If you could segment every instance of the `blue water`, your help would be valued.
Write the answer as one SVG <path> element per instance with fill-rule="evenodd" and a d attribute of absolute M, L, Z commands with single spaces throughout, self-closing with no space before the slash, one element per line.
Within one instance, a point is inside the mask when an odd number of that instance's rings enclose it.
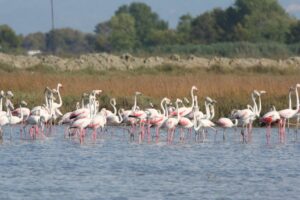
<path fill-rule="evenodd" d="M 0 199 L 110 199 L 116 200 L 137 199 L 263 199 L 299 199 L 300 191 L 300 143 L 293 141 L 293 131 L 289 134 L 286 144 L 279 144 L 274 129 L 270 146 L 265 144 L 265 129 L 254 129 L 253 140 L 250 144 L 241 144 L 230 130 L 227 141 L 223 143 L 221 134 L 214 139 L 213 132 L 208 133 L 209 139 L 204 143 L 199 143 L 189 140 L 184 143 L 179 143 L 177 134 L 174 144 L 168 145 L 163 141 L 157 144 L 153 144 L 130 142 L 127 134 L 116 128 L 111 135 L 110 131 L 103 134 L 101 139 L 94 142 L 88 138 L 83 144 L 79 144 L 78 140 L 64 138 L 64 128 L 56 127 L 53 134 L 45 139 L 41 140 L 20 140 L 17 132 L 19 128 L 14 129 L 12 141 L 9 137 L 9 129 L 5 128 L 5 138 L 0 147 Z"/>

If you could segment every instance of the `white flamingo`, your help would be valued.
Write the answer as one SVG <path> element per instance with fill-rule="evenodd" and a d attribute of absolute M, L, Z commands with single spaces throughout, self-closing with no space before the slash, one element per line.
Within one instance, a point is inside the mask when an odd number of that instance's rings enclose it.
<path fill-rule="evenodd" d="M 298 113 L 299 107 L 299 100 L 298 89 L 300 86 L 300 84 L 296 84 L 295 88 L 296 98 L 296 108 L 294 109 L 291 108 L 291 104 L 290 103 L 289 108 L 278 111 L 281 119 L 280 122 L 281 131 L 280 132 L 280 137 L 281 141 L 285 141 L 285 128 L 287 119 L 290 119 L 294 117 Z"/>

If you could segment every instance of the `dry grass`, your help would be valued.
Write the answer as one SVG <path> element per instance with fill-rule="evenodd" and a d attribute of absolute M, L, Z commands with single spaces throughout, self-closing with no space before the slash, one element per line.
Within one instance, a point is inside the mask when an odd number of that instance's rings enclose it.
<path fill-rule="evenodd" d="M 265 111 L 272 103 L 279 109 L 287 106 L 287 95 L 289 87 L 300 81 L 298 75 L 281 75 L 259 74 L 246 74 L 241 75 L 235 74 L 216 74 L 203 71 L 181 74 L 146 74 L 127 72 L 122 72 L 100 73 L 95 75 L 87 74 L 57 73 L 50 73 L 46 74 L 39 72 L 18 71 L 16 72 L 1 72 L 0 79 L 0 87 L 4 90 L 13 90 L 16 94 L 16 102 L 23 99 L 29 102 L 30 106 L 42 104 L 43 100 L 43 91 L 46 86 L 55 87 L 58 82 L 62 83 L 64 87 L 61 93 L 65 102 L 64 105 L 64 110 L 68 110 L 74 107 L 75 102 L 79 100 L 82 93 L 96 89 L 103 89 L 103 104 L 107 105 L 108 101 L 108 97 L 117 97 L 119 106 L 130 106 L 132 100 L 132 96 L 135 91 L 141 91 L 145 97 L 141 101 L 146 105 L 150 100 L 157 105 L 160 99 L 165 96 L 174 99 L 178 97 L 190 97 L 190 89 L 192 85 L 196 85 L 199 90 L 197 93 L 201 102 L 205 96 L 209 96 L 218 100 L 217 109 L 217 115 L 225 115 L 229 113 L 232 108 L 244 108 L 247 104 L 251 104 L 250 93 L 253 89 L 266 90 L 267 94 L 263 98 L 263 104 Z"/>

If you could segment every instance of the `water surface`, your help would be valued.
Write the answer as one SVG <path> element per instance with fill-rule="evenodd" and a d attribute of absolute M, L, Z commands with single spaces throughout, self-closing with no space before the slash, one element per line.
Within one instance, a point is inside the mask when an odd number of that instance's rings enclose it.
<path fill-rule="evenodd" d="M 130 142 L 127 133 L 114 127 L 112 135 L 110 130 L 94 143 L 88 135 L 88 139 L 81 145 L 77 139 L 64 139 L 64 127 L 55 127 L 55 131 L 48 138 L 41 140 L 19 140 L 19 128 L 14 128 L 11 141 L 9 135 L 9 128 L 5 128 L 5 137 L 3 142 L 0 146 L 0 199 L 103 199 L 123 200 L 128 199 L 262 199 L 298 199 L 300 194 L 300 157 L 300 143 L 294 141 L 293 132 L 291 131 L 285 144 L 278 144 L 276 130 L 273 130 L 271 145 L 266 145 L 265 136 L 265 129 L 254 129 L 252 142 L 248 144 L 241 144 L 232 131 L 228 131 L 227 141 L 223 143 L 221 133 L 214 139 L 214 132 L 209 132 L 208 142 L 200 143 L 196 142 L 192 139 L 180 144 L 177 134 L 173 145 L 166 144 L 164 134 L 159 144 L 145 142 L 141 144 Z"/>

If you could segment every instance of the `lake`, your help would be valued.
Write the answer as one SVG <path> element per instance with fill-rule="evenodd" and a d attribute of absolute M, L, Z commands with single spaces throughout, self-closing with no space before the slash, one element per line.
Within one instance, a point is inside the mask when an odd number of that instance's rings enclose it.
<path fill-rule="evenodd" d="M 222 134 L 218 134 L 215 140 L 214 132 L 208 131 L 208 140 L 203 143 L 196 142 L 192 139 L 187 139 L 184 143 L 179 141 L 177 132 L 174 143 L 170 145 L 165 142 L 165 134 L 162 134 L 161 142 L 149 144 L 145 142 L 141 144 L 129 141 L 128 133 L 118 128 L 111 128 L 95 141 L 91 140 L 91 133 L 81 145 L 77 139 L 64 138 L 64 128 L 56 126 L 50 136 L 43 139 L 33 140 L 20 140 L 19 133 L 19 127 L 14 127 L 11 141 L 9 135 L 9 127 L 4 128 L 5 134 L 4 139 L 0 147 L 0 189 L 1 199 L 24 199 L 28 200 L 41 199 L 109 199 L 117 200 L 136 199 L 241 199 L 298 199 L 300 194 L 300 142 L 294 140 L 294 132 L 290 130 L 285 144 L 278 143 L 276 129 L 272 130 L 272 142 L 267 146 L 265 136 L 265 129 L 254 128 L 252 143 L 242 144 L 232 130 L 228 130 L 226 143 L 222 139 Z"/>

